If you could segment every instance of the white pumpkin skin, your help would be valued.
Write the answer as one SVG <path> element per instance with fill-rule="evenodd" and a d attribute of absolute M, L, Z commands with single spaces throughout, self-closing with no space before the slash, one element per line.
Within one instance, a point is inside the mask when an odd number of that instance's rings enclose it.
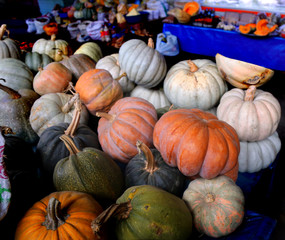
<path fill-rule="evenodd" d="M 260 141 L 252 142 L 240 142 L 240 153 L 238 158 L 239 164 L 239 172 L 247 172 L 251 173 L 256 172 L 268 167 L 275 159 L 281 148 L 281 141 L 276 130 L 272 135 L 265 139 Z"/>
<path fill-rule="evenodd" d="M 232 126 L 237 132 L 240 141 L 251 141 L 249 142 L 264 140 L 275 132 L 277 128 L 280 121 L 281 115 L 281 107 L 277 99 L 269 92 L 264 91 L 259 89 L 256 90 L 255 86 L 251 86 L 245 91 L 238 88 L 234 88 L 224 94 L 221 99 L 217 109 L 217 118 L 226 122 Z M 252 90 L 255 90 L 251 93 L 253 100 L 245 100 L 246 91 L 249 95 Z"/>
<path fill-rule="evenodd" d="M 96 65 L 96 69 L 103 69 L 109 71 L 113 78 L 115 79 L 124 74 L 124 72 L 121 68 L 119 64 L 118 59 L 119 54 L 117 53 L 104 57 L 99 60 Z M 118 81 L 122 88 L 124 93 L 128 93 L 132 91 L 135 87 L 135 83 L 129 80 L 127 76 L 122 76 Z"/>
<path fill-rule="evenodd" d="M 102 51 L 100 47 L 97 43 L 93 42 L 87 42 L 83 44 L 73 53 L 76 54 L 85 54 L 89 56 L 91 58 L 96 62 L 98 62 L 103 56 L 103 55 Z"/>
<path fill-rule="evenodd" d="M 194 108 L 198 108 L 202 110 L 208 110 L 212 108 L 217 105 L 222 95 L 228 90 L 227 85 L 225 80 L 223 80 L 219 73 L 215 63 L 209 60 L 205 59 L 197 59 L 197 60 L 190 61 L 198 67 L 196 71 L 191 69 L 187 60 L 179 62 L 171 67 L 166 76 L 164 82 L 164 91 L 168 99 L 176 106 L 180 108 L 185 108 L 189 109 Z"/>
<path fill-rule="evenodd" d="M 164 56 L 152 47 L 151 46 L 150 39 L 149 46 L 143 41 L 138 39 L 131 39 L 126 42 L 120 47 L 119 52 L 119 63 L 122 69 L 127 75 L 129 79 L 139 85 L 149 88 L 155 87 L 162 81 L 166 74 L 167 68 L 166 62 Z"/>

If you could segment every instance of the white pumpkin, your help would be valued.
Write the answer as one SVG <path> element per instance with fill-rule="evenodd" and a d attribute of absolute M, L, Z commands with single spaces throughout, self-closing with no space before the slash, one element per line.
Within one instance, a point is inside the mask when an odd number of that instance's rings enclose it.
<path fill-rule="evenodd" d="M 219 73 L 215 63 L 210 60 L 204 59 L 198 59 L 193 61 L 187 60 L 181 61 L 171 67 L 167 74 L 165 78 L 163 87 L 166 95 L 170 102 L 171 102 L 176 106 L 180 108 L 185 108 L 189 109 L 194 108 L 198 108 L 202 110 L 208 110 L 212 108 L 218 104 L 221 97 L 227 90 L 227 85 L 225 80 L 223 80 Z"/>
<path fill-rule="evenodd" d="M 103 69 L 109 71 L 113 78 L 116 79 L 123 75 L 124 73 L 124 71 L 122 70 L 118 61 L 118 57 L 119 55 L 118 53 L 114 53 L 114 54 L 109 55 L 102 58 L 98 61 L 96 65 L 96 69 Z M 118 81 L 122 88 L 124 93 L 128 93 L 132 91 L 134 89 L 135 85 L 135 83 L 129 80 L 127 76 L 126 75 L 122 77 L 118 80 Z"/>
<path fill-rule="evenodd" d="M 96 62 L 98 62 L 103 56 L 103 55 L 102 51 L 100 47 L 97 43 L 93 42 L 87 42 L 80 45 L 80 47 L 73 53 L 76 54 L 85 54 L 89 56 L 91 58 Z"/>
<path fill-rule="evenodd" d="M 217 108 L 217 117 L 231 125 L 237 132 L 240 141 L 251 141 L 249 142 L 264 140 L 275 132 L 280 121 L 281 115 L 281 107 L 277 99 L 269 92 L 258 89 L 254 86 L 250 86 L 246 91 L 238 88 L 234 88 L 227 92 L 223 95 Z"/>
<path fill-rule="evenodd" d="M 172 105 L 171 104 L 164 93 L 163 89 L 150 89 L 140 86 L 136 86 L 131 93 L 130 97 L 139 97 L 144 99 L 148 101 L 153 104 L 156 109 L 161 108 L 168 106 Z"/>
<path fill-rule="evenodd" d="M 265 139 L 260 141 L 252 142 L 240 142 L 240 151 L 238 159 L 239 163 L 239 172 L 247 172 L 251 173 L 256 172 L 268 167 L 275 159 L 281 148 L 281 141 L 276 130 L 272 135 Z"/>
<path fill-rule="evenodd" d="M 145 87 L 150 88 L 157 86 L 164 78 L 167 71 L 167 67 L 165 59 L 163 55 L 154 49 L 154 44 L 151 38 L 147 46 L 143 40 L 137 39 L 132 39 L 127 41 L 120 47 L 119 52 L 119 63 L 122 69 L 127 75 L 129 79 L 137 84 Z"/>

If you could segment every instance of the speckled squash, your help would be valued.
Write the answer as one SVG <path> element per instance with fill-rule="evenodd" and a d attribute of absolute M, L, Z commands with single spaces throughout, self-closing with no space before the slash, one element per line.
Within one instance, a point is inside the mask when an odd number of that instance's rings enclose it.
<path fill-rule="evenodd" d="M 103 55 L 102 51 L 100 47 L 97 43 L 93 42 L 86 42 L 88 43 L 84 43 L 73 53 L 76 54 L 85 54 L 89 56 L 91 58 L 96 62 L 98 62 L 103 56 Z"/>
<path fill-rule="evenodd" d="M 44 53 L 41 54 L 37 52 L 26 52 L 24 61 L 26 64 L 34 74 L 38 72 L 39 70 L 39 68 L 43 68 L 50 63 L 53 62 L 53 59 L 46 54 Z"/>

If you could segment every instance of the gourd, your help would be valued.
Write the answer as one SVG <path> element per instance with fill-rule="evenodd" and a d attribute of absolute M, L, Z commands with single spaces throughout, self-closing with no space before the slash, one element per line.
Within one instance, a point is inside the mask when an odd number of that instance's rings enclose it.
<path fill-rule="evenodd" d="M 43 68 L 50 63 L 53 62 L 53 59 L 46 54 L 45 53 L 41 54 L 40 54 L 37 52 L 26 52 L 24 61 L 25 63 L 30 69 L 34 74 L 34 75 L 38 72 L 40 67 Z"/>
<path fill-rule="evenodd" d="M 253 30 L 254 32 L 256 28 L 256 24 L 254 23 L 248 23 L 244 25 L 239 25 L 239 31 L 244 34 L 249 34 L 253 32 Z"/>
<path fill-rule="evenodd" d="M 53 180 L 54 185 L 57 191 L 78 191 L 88 193 L 100 201 L 115 201 L 121 194 L 123 192 L 124 182 L 123 174 L 120 168 L 110 156 L 104 152 L 95 148 L 86 147 L 80 150 L 76 147 L 71 137 L 63 135 L 59 137 L 64 143 L 70 153 L 69 157 L 64 158 L 58 161 L 54 169 Z"/>
<path fill-rule="evenodd" d="M 261 86 L 270 80 L 274 76 L 274 71 L 265 67 L 234 59 L 226 57 L 218 53 L 215 58 L 218 69 L 222 77 L 229 83 L 233 86 L 238 88 L 245 89 L 252 85 L 254 85 L 257 87 Z"/>
<path fill-rule="evenodd" d="M 114 54 L 109 55 L 102 58 L 98 61 L 96 65 L 96 69 L 104 69 L 110 72 L 110 73 L 114 79 L 115 79 L 124 74 L 124 71 L 122 70 L 118 61 L 118 57 L 119 55 L 118 53 L 114 53 Z M 121 77 L 118 81 L 121 86 L 124 93 L 129 93 L 134 89 L 135 85 L 135 83 L 129 80 L 127 76 L 128 75 Z"/>
<path fill-rule="evenodd" d="M 129 239 L 157 239 L 170 240 L 177 239 L 182 240 L 190 239 L 192 232 L 192 215 L 184 201 L 180 198 L 159 188 L 148 185 L 143 185 L 139 186 L 134 186 L 129 188 L 117 199 L 116 204 L 112 205 L 99 215 L 91 224 L 91 226 L 95 234 L 100 236 L 105 233 L 101 225 L 112 217 L 116 217 L 115 228 L 116 236 L 118 240 Z"/>
<path fill-rule="evenodd" d="M 154 44 L 152 39 L 150 38 L 147 46 L 144 41 L 137 39 L 133 39 L 129 40 L 122 44 L 119 50 L 119 63 L 122 69 L 127 75 L 130 80 L 139 85 L 149 88 L 155 87 L 162 81 L 166 74 L 167 68 L 166 62 L 164 56 L 154 49 Z"/>
<path fill-rule="evenodd" d="M 49 93 L 58 93 L 62 92 L 67 89 L 67 88 L 72 80 L 72 73 L 69 69 L 59 62 L 51 62 L 43 68 L 39 68 L 38 72 L 35 76 L 33 82 L 33 87 L 36 93 L 37 92 L 39 95 L 43 95 Z"/>
<path fill-rule="evenodd" d="M 81 240 L 86 239 L 95 240 L 99 239 L 94 235 L 90 226 L 93 219 L 97 217 L 103 210 L 101 206 L 91 195 L 75 191 L 64 191 L 60 192 L 53 192 L 38 201 L 31 207 L 20 221 L 16 230 L 15 236 L 15 240 L 32 239 L 55 239 L 57 240 L 62 239 Z M 106 239 L 106 236 L 102 235 L 102 240 Z"/>
<path fill-rule="evenodd" d="M 114 105 L 115 102 L 123 97 L 123 92 L 121 87 L 117 80 L 114 80 L 110 73 L 106 70 L 102 69 L 92 69 L 82 74 L 76 83 L 75 88 L 76 92 L 79 93 L 81 101 L 84 103 L 90 113 L 95 116 L 97 111 L 101 111 L 108 112 L 110 108 Z"/>
<path fill-rule="evenodd" d="M 76 54 L 82 54 L 82 53 L 87 55 L 91 58 L 96 62 L 98 62 L 103 56 L 103 55 L 102 51 L 100 47 L 97 43 L 93 42 L 87 42 L 80 45 L 80 47 L 73 53 Z"/>
<path fill-rule="evenodd" d="M 210 180 L 199 178 L 190 182 L 183 195 L 182 199 L 185 201 L 192 213 L 195 227 L 200 233 L 203 233 L 211 237 L 217 238 L 228 235 L 233 232 L 241 225 L 244 215 L 244 209 L 245 199 L 242 190 L 237 186 L 233 180 L 225 176 L 219 176 Z"/>
<path fill-rule="evenodd" d="M 173 194 L 179 196 L 183 192 L 184 186 L 185 176 L 175 167 L 171 167 L 165 163 L 157 149 L 148 147 L 142 142 L 138 140 L 136 144 L 138 149 L 138 154 L 133 157 L 127 164 L 125 168 L 125 178 L 126 188 L 141 185 L 150 185 L 155 186 Z"/>
<path fill-rule="evenodd" d="M 166 76 L 163 85 L 164 92 L 169 101 L 179 108 L 198 108 L 203 110 L 207 110 L 217 105 L 221 97 L 227 90 L 227 85 L 225 80 L 223 80 L 219 74 L 216 64 L 210 60 L 204 59 L 192 60 L 194 61 L 188 60 L 181 61 L 171 67 Z"/>
<path fill-rule="evenodd" d="M 59 30 L 58 27 L 58 23 L 54 22 L 51 22 L 43 26 L 43 29 L 45 33 L 49 36 L 53 35 L 57 35 Z"/>
<path fill-rule="evenodd" d="M 220 120 L 214 115 L 208 112 L 197 109 L 175 109 L 165 113 L 157 122 L 154 128 L 153 135 L 153 143 L 156 148 L 161 154 L 165 162 L 171 166 L 177 166 L 180 171 L 186 176 L 193 177 L 198 175 L 207 179 L 211 179 L 219 175 L 222 175 L 234 169 L 233 179 L 237 181 L 238 165 L 237 167 L 240 148 L 238 136 L 234 128 L 225 122 Z"/>
<path fill-rule="evenodd" d="M 280 121 L 281 115 L 281 107 L 278 100 L 269 92 L 258 89 L 254 86 L 250 86 L 246 91 L 235 87 L 223 95 L 217 109 L 217 118 L 226 122 L 232 126 L 236 131 L 240 141 L 250 141 L 250 142 L 263 140 L 273 134 L 276 130 Z"/>
<path fill-rule="evenodd" d="M 200 6 L 198 2 L 194 1 L 189 1 L 191 2 L 186 2 L 183 8 L 183 11 L 187 12 L 191 17 L 196 15 L 198 14 L 200 10 Z"/>
<path fill-rule="evenodd" d="M 97 112 L 95 116 L 101 117 L 98 123 L 98 135 L 100 144 L 104 152 L 108 153 L 112 158 L 124 163 L 126 163 L 137 154 L 136 143 L 138 139 L 143 142 L 150 148 L 153 144 L 153 130 L 157 120 L 157 115 L 154 106 L 144 99 L 133 97 L 126 97 L 117 101 L 112 107 L 108 113 L 101 112 Z"/>
<path fill-rule="evenodd" d="M 281 141 L 276 130 L 272 135 L 267 138 L 263 140 L 252 142 L 240 141 L 240 153 L 238 158 L 239 164 L 239 172 L 247 172 L 252 173 L 257 172 L 268 167 L 272 163 L 273 163 L 275 159 L 281 148 Z"/>
<path fill-rule="evenodd" d="M 167 12 L 169 16 L 172 16 L 176 18 L 179 23 L 186 24 L 190 21 L 191 17 L 191 15 L 185 11 L 182 11 L 184 10 L 177 7 L 176 7 L 172 9 Z"/>

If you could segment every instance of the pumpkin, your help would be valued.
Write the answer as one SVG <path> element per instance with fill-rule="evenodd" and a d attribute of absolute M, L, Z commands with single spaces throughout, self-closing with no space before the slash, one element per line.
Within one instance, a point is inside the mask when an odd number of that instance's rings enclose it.
<path fill-rule="evenodd" d="M 37 52 L 26 52 L 25 54 L 25 58 L 24 60 L 25 64 L 29 67 L 31 71 L 35 74 L 39 71 L 39 68 L 43 68 L 50 63 L 53 62 L 53 59 L 46 54 L 45 53 L 41 54 Z"/>
<path fill-rule="evenodd" d="M 39 95 L 30 89 L 21 89 L 16 91 L 4 85 L 0 84 L 0 89 L 8 94 L 0 98 L 0 125 L 10 127 L 14 131 L 15 135 L 21 138 L 25 141 L 30 144 L 34 144 L 38 141 L 38 137 L 36 133 L 33 129 L 29 121 L 29 117 L 32 106 L 39 97 Z"/>
<path fill-rule="evenodd" d="M 269 22 L 268 21 L 267 19 L 262 19 L 258 21 L 256 25 L 256 30 L 254 32 L 255 35 L 260 36 L 267 36 L 270 32 L 270 28 L 267 26 Z"/>
<path fill-rule="evenodd" d="M 162 189 L 175 195 L 180 196 L 184 188 L 185 177 L 176 167 L 172 167 L 166 164 L 158 150 L 154 148 L 150 149 L 147 145 L 142 142 L 138 140 L 136 144 L 138 149 L 138 154 L 133 157 L 127 164 L 125 168 L 125 178 L 126 188 L 141 185 L 150 185 L 155 186 Z"/>
<path fill-rule="evenodd" d="M 155 89 L 151 89 L 140 86 L 136 86 L 131 92 L 130 96 L 133 97 L 139 97 L 144 99 L 148 101 L 153 104 L 156 109 L 165 107 L 171 105 L 170 101 L 169 101 L 164 92 L 163 88 Z"/>
<path fill-rule="evenodd" d="M 163 88 L 166 96 L 172 104 L 180 108 L 198 108 L 203 110 L 207 110 L 217 105 L 221 97 L 227 90 L 227 85 L 225 80 L 223 80 L 219 74 L 216 64 L 210 60 L 204 59 L 198 59 L 193 61 L 189 60 L 181 61 L 171 67 L 166 76 L 163 84 Z"/>
<path fill-rule="evenodd" d="M 92 195 L 100 201 L 115 201 L 122 193 L 124 186 L 124 178 L 120 168 L 110 156 L 104 152 L 95 148 L 86 147 L 80 150 L 76 147 L 71 137 L 63 134 L 60 138 L 64 143 L 70 153 L 69 157 L 64 158 L 58 161 L 54 169 L 53 180 L 54 185 L 57 191 L 65 191 L 67 190 L 84 192 Z"/>
<path fill-rule="evenodd" d="M 103 55 L 102 51 L 100 47 L 97 43 L 93 42 L 87 42 L 80 45 L 80 47 L 73 53 L 76 54 L 82 54 L 82 53 L 87 55 L 91 58 L 96 62 L 98 62 L 103 56 Z"/>
<path fill-rule="evenodd" d="M 9 38 L 9 31 L 6 24 L 2 24 L 0 28 L 0 59 L 9 58 L 20 59 L 21 57 L 21 52 L 19 47 L 17 43 L 13 39 Z M 5 33 L 8 33 L 8 37 L 4 38 Z"/>
<path fill-rule="evenodd" d="M 246 90 L 235 88 L 232 89 L 223 95 L 217 109 L 217 117 L 221 120 L 226 122 L 232 126 L 236 131 L 241 142 L 242 141 L 250 141 L 250 142 L 263 140 L 273 134 L 276 130 L 280 121 L 281 115 L 281 107 L 278 100 L 269 92 L 258 89 L 254 86 L 251 86 Z"/>
<path fill-rule="evenodd" d="M 150 148 L 153 144 L 152 136 L 153 134 L 153 130 L 157 120 L 157 115 L 154 106 L 144 99 L 133 97 L 126 97 L 117 101 L 113 106 L 108 113 L 101 112 L 97 112 L 95 116 L 101 117 L 98 123 L 98 135 L 100 144 L 104 152 L 108 153 L 112 158 L 124 163 L 126 163 L 137 154 L 136 143 L 138 139 L 143 142 Z"/>
<path fill-rule="evenodd" d="M 200 10 L 200 6 L 198 2 L 194 1 L 189 1 L 191 2 L 186 2 L 183 8 L 183 11 L 187 12 L 191 17 L 196 15 L 198 14 Z"/>
<path fill-rule="evenodd" d="M 61 61 L 63 58 L 62 54 L 58 54 L 58 50 L 61 50 L 64 55 L 71 55 L 71 52 L 69 44 L 67 41 L 60 39 L 56 39 L 56 35 L 52 34 L 54 35 L 51 35 L 51 39 L 49 40 L 42 38 L 38 39 L 34 44 L 32 48 L 32 52 L 37 52 L 41 54 L 45 53 L 46 54 L 50 56 L 54 61 Z"/>
<path fill-rule="evenodd" d="M 31 112 L 29 118 L 32 127 L 39 137 L 45 129 L 63 122 L 70 123 L 72 119 L 75 108 L 74 103 L 78 97 L 78 95 L 73 96 L 69 94 L 65 93 L 50 93 L 42 95 L 39 99 L 37 99 L 34 103 L 31 109 Z M 89 114 L 85 106 L 83 106 L 80 119 L 80 123 L 82 123 L 87 125 L 89 117 Z"/>
<path fill-rule="evenodd" d="M 123 97 L 123 92 L 121 87 L 118 81 L 114 80 L 111 74 L 107 70 L 101 69 L 92 69 L 82 74 L 76 83 L 75 88 L 76 92 L 80 94 L 80 98 L 87 108 L 92 115 L 96 115 L 96 111 L 101 111 L 108 112 L 109 110 L 115 102 Z"/>
<path fill-rule="evenodd" d="M 192 213 L 195 227 L 200 233 L 203 233 L 211 237 L 220 238 L 218 237 L 226 236 L 235 231 L 242 223 L 244 215 L 244 207 L 245 201 L 243 193 L 239 186 L 238 187 L 231 178 L 224 176 L 219 176 L 210 180 L 199 178 L 190 182 L 183 195 L 182 199 L 185 201 Z"/>
<path fill-rule="evenodd" d="M 254 32 L 256 28 L 256 24 L 254 23 L 248 23 L 244 25 L 239 25 L 239 31 L 244 34 L 249 34 L 253 32 L 253 30 Z"/>
<path fill-rule="evenodd" d="M 239 162 L 239 172 L 247 172 L 252 173 L 257 172 L 268 167 L 275 159 L 281 148 L 281 141 L 276 130 L 272 135 L 267 138 L 263 140 L 252 142 L 240 142 L 240 152 L 238 160 Z"/>
<path fill-rule="evenodd" d="M 174 109 L 162 115 L 155 125 L 153 133 L 153 144 L 161 154 L 164 160 L 168 165 L 177 167 L 186 176 L 191 177 L 197 175 L 207 179 L 211 179 L 219 175 L 223 175 L 231 170 L 237 165 L 240 148 L 238 136 L 234 128 L 225 122 L 221 121 L 214 115 L 208 112 L 197 109 Z M 237 167 L 236 172 L 239 171 Z"/>
<path fill-rule="evenodd" d="M 166 75 L 167 67 L 165 59 L 163 55 L 154 49 L 154 44 L 152 39 L 150 38 L 148 42 L 148 45 L 143 41 L 139 39 L 132 39 L 127 41 L 123 43 L 119 50 L 119 63 L 122 69 L 127 75 L 129 79 L 139 85 L 149 88 L 157 86 L 163 79 Z"/>
<path fill-rule="evenodd" d="M 171 9 L 167 12 L 169 16 L 172 16 L 176 18 L 179 23 L 186 24 L 190 21 L 191 17 L 191 15 L 185 11 L 184 11 L 181 9 L 177 7 Z"/>
<path fill-rule="evenodd" d="M 45 33 L 49 36 L 53 35 L 57 35 L 59 30 L 58 25 L 59 24 L 55 22 L 51 22 L 43 26 L 43 29 Z"/>
<path fill-rule="evenodd" d="M 114 79 L 115 79 L 121 76 L 124 72 L 121 68 L 119 62 L 118 63 L 118 58 L 119 54 L 118 53 L 114 53 L 114 54 L 109 55 L 102 58 L 98 61 L 96 65 L 96 69 L 104 69 L 110 72 L 110 73 Z M 135 86 L 134 82 L 130 81 L 128 78 L 128 76 L 122 76 L 118 81 L 121 86 L 123 91 L 125 94 L 129 93 L 133 90 Z"/>
<path fill-rule="evenodd" d="M 246 62 L 226 57 L 220 54 L 216 54 L 216 58 L 215 56 L 217 66 L 220 73 L 223 78 L 224 79 L 233 86 L 239 88 L 245 89 L 252 85 L 254 85 L 257 87 L 261 86 L 271 79 L 274 75 L 274 71 L 265 67 L 260 66 Z"/>
<path fill-rule="evenodd" d="M 69 69 L 59 62 L 51 62 L 43 68 L 39 68 L 38 72 L 35 76 L 33 82 L 33 87 L 35 91 L 36 92 L 40 95 L 43 95 L 48 93 L 52 93 L 63 92 L 69 85 L 69 84 L 72 80 L 72 73 Z"/>
<path fill-rule="evenodd" d="M 101 236 L 104 232 L 101 225 L 112 217 L 116 217 L 115 228 L 116 236 L 118 240 L 129 239 L 157 239 L 170 240 L 177 239 L 182 240 L 190 239 L 192 232 L 192 215 L 184 201 L 180 198 L 166 191 L 156 187 L 148 185 L 143 185 L 139 186 L 134 186 L 129 188 L 117 199 L 116 204 L 112 205 L 103 212 L 92 222 L 91 226 L 95 234 Z"/>
<path fill-rule="evenodd" d="M 16 230 L 15 236 L 15 240 L 30 239 L 46 240 L 51 239 L 66 239 L 81 240 L 86 239 L 95 240 L 99 239 L 94 235 L 90 226 L 93 219 L 97 217 L 103 210 L 101 206 L 91 195 L 84 193 L 73 191 L 63 191 L 61 192 L 55 192 L 51 193 L 35 203 L 27 212 L 25 215 L 20 221 Z M 106 239 L 106 236 L 102 235 L 102 240 Z"/>

